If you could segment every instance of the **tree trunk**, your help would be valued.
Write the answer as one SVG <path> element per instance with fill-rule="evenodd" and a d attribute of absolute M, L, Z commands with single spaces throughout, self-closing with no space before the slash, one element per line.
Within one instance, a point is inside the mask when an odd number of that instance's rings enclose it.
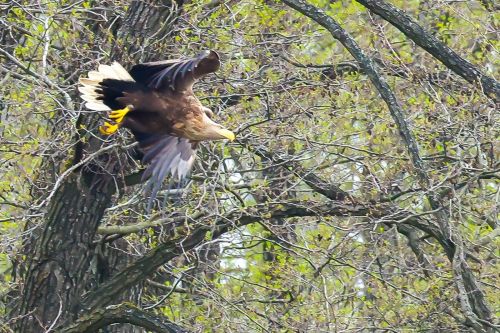
<path fill-rule="evenodd" d="M 113 177 L 117 163 L 111 154 L 101 154 L 99 160 L 104 163 L 98 164 L 94 161 L 79 168 L 60 181 L 60 186 L 54 190 L 41 226 L 34 231 L 29 241 L 25 242 L 24 252 L 28 258 L 23 287 L 18 301 L 10 315 L 14 320 L 15 332 L 42 332 L 58 326 L 70 324 L 85 313 L 80 304 L 83 295 L 113 273 L 102 274 L 94 269 L 96 232 L 105 212 L 113 203 L 112 197 L 116 189 Z M 158 51 L 147 44 L 148 37 L 152 34 L 168 35 L 182 2 L 161 1 L 155 2 L 132 1 L 121 25 L 114 33 L 116 37 L 111 58 L 125 62 L 131 61 L 150 60 Z M 91 137 L 86 140 L 80 139 L 76 147 L 73 165 L 81 161 L 85 155 L 95 154 L 101 146 L 101 140 Z M 87 128 L 94 128 L 99 118 L 94 115 L 78 120 Z M 117 271 L 128 262 L 107 257 L 107 262 L 118 263 L 120 267 L 109 267 L 110 272 Z M 134 328 L 128 324 L 127 327 L 113 327 L 116 332 L 135 332 Z M 117 301 L 131 295 L 115 295 Z"/>
<path fill-rule="evenodd" d="M 114 186 L 108 186 L 111 178 L 105 179 L 94 174 L 82 175 L 72 174 L 56 193 L 51 202 L 44 226 L 39 231 L 34 252 L 28 265 L 28 271 L 18 313 L 20 315 L 28 314 L 20 320 L 16 326 L 19 332 L 41 332 L 59 321 L 76 319 L 79 308 L 79 301 L 83 292 L 90 283 L 93 274 L 89 272 L 89 266 L 94 252 L 92 243 L 98 226 L 106 208 L 110 205 Z"/>

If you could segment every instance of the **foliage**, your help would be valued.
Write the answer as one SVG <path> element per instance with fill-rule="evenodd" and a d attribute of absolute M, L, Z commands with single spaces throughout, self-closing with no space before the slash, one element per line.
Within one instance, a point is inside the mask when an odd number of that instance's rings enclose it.
<path fill-rule="evenodd" d="M 377 63 L 401 105 L 428 170 L 433 188 L 422 189 L 400 134 L 383 100 L 345 48 L 318 24 L 281 3 L 272 1 L 204 1 L 183 3 L 171 31 L 155 35 L 129 52 L 116 51 L 135 40 L 117 34 L 131 5 L 128 1 L 57 1 L 35 6 L 29 1 L 0 5 L 0 19 L 6 30 L 0 34 L 0 90 L 1 132 L 0 228 L 3 240 L 0 246 L 0 273 L 5 315 L 22 292 L 26 243 L 31 231 L 42 228 L 55 183 L 71 165 L 80 140 L 86 143 L 96 138 L 98 122 L 84 122 L 88 115 L 76 92 L 77 78 L 102 63 L 118 60 L 127 65 L 139 61 L 191 56 L 204 49 L 215 49 L 222 55 L 223 67 L 196 85 L 197 95 L 227 127 L 238 131 L 236 143 L 205 143 L 189 184 L 181 190 L 166 187 L 160 204 L 148 215 L 142 185 L 122 186 L 128 175 L 141 169 L 124 148 L 115 148 L 109 158 L 120 159 L 122 168 L 113 170 L 117 191 L 95 238 L 108 262 L 110 275 L 117 274 L 127 264 L 171 239 L 188 239 L 200 225 L 212 228 L 201 243 L 164 264 L 136 288 L 142 290 L 134 300 L 140 306 L 194 332 L 249 332 L 424 331 L 429 330 L 468 331 L 467 316 L 460 304 L 453 268 L 439 240 L 420 226 L 438 226 L 426 196 L 429 189 L 439 194 L 455 234 L 463 240 L 466 259 L 492 310 L 497 308 L 498 240 L 486 238 L 497 229 L 499 210 L 498 116 L 493 100 L 482 93 L 481 87 L 468 84 L 391 25 L 355 1 L 308 1 L 335 19 Z M 486 75 L 498 75 L 498 40 L 494 37 L 499 17 L 476 1 L 455 2 L 439 1 L 391 1 Z M 339 200 L 324 195 L 307 181 L 312 174 L 347 195 Z M 126 132 L 110 138 L 99 138 L 104 146 L 118 143 L 123 147 L 132 141 Z M 347 211 L 326 211 L 321 207 L 339 201 Z M 146 225 L 130 233 L 108 227 Z M 356 207 L 367 207 L 364 215 L 352 213 Z M 310 214 L 294 214 L 293 207 L 304 209 Z M 90 148 L 83 151 L 83 158 L 93 154 Z M 228 225 L 222 232 L 216 226 L 222 222 Z"/>

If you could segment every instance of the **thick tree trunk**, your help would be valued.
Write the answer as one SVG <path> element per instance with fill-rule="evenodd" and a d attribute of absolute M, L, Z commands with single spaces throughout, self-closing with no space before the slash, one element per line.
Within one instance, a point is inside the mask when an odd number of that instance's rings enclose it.
<path fill-rule="evenodd" d="M 28 260 L 24 282 L 18 301 L 10 315 L 13 319 L 15 332 L 43 332 L 61 325 L 68 325 L 86 313 L 81 306 L 83 295 L 98 284 L 105 277 L 96 272 L 92 263 L 95 258 L 95 235 L 106 209 L 111 206 L 116 187 L 112 176 L 116 171 L 112 155 L 99 156 L 103 165 L 91 164 L 85 165 L 61 180 L 50 200 L 42 225 L 34 231 L 24 250 Z M 160 32 L 164 38 L 178 14 L 180 2 L 162 1 L 153 2 L 133 1 L 130 5 L 121 25 L 115 32 L 116 39 L 111 58 L 124 62 L 146 60 L 150 60 L 157 50 L 147 46 L 149 36 Z M 79 163 L 85 155 L 94 154 L 101 146 L 101 141 L 91 136 L 84 145 L 81 140 L 76 146 L 76 151 L 73 163 Z M 96 128 L 97 116 L 83 118 L 82 122 L 86 128 Z M 117 328 L 119 332 L 132 332 L 136 330 L 128 324 L 126 328 Z M 131 295 L 116 294 L 113 299 L 118 302 Z M 109 261 L 124 266 L 127 260 L 114 260 Z M 108 267 L 112 271 L 116 271 L 123 267 Z"/>
<path fill-rule="evenodd" d="M 76 319 L 78 314 L 80 297 L 90 282 L 89 266 L 94 252 L 92 243 L 98 226 L 106 208 L 110 205 L 114 187 L 109 185 L 110 177 L 106 179 L 90 174 L 81 177 L 77 174 L 72 174 L 57 192 L 53 198 L 46 218 L 46 222 L 38 236 L 35 249 L 28 266 L 28 272 L 18 313 L 23 316 L 16 326 L 18 332 L 41 332 L 59 321 Z"/>

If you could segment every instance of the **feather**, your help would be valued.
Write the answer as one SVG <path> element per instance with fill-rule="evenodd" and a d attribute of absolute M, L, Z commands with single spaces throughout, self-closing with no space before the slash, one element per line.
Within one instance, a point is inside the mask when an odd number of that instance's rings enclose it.
<path fill-rule="evenodd" d="M 85 86 L 92 87 L 96 87 L 98 86 L 100 81 L 93 80 L 88 78 L 80 78 L 79 81 L 79 83 Z"/>
<path fill-rule="evenodd" d="M 94 86 L 82 85 L 78 87 L 79 92 L 83 94 L 81 95 L 85 95 L 98 96 L 99 94 L 97 91 L 97 87 Z"/>
<path fill-rule="evenodd" d="M 91 80 L 96 81 L 97 83 L 103 80 L 106 77 L 103 74 L 97 71 L 90 71 L 88 74 L 88 78 Z"/>
<path fill-rule="evenodd" d="M 115 77 L 112 78 L 114 78 L 125 81 L 134 81 L 134 80 L 127 70 L 120 64 L 117 62 L 113 62 L 113 64 L 109 67 L 111 67 L 115 74 Z"/>
<path fill-rule="evenodd" d="M 101 102 L 100 103 L 92 102 L 87 102 L 85 105 L 88 109 L 98 111 L 111 111 L 111 109 L 107 106 Z"/>
<path fill-rule="evenodd" d="M 106 65 L 100 64 L 98 68 L 100 74 L 101 74 L 105 77 L 103 78 L 108 78 L 119 79 L 119 78 L 112 67 L 108 65 Z"/>
<path fill-rule="evenodd" d="M 170 175 L 180 181 L 187 176 L 193 164 L 196 154 L 196 150 L 188 139 L 167 135 L 146 135 L 136 133 L 136 138 L 140 139 L 140 147 L 144 154 L 142 159 L 142 163 L 149 164 L 142 176 L 142 181 L 148 180 L 147 190 L 151 190 L 150 197 L 150 202 L 154 199 L 165 178 Z"/>
<path fill-rule="evenodd" d="M 203 108 L 191 91 L 193 85 L 200 77 L 217 70 L 220 66 L 219 56 L 214 51 L 205 51 L 196 57 L 189 59 L 137 64 L 128 73 L 119 63 L 114 62 L 110 65 L 99 65 L 98 70 L 89 72 L 87 77 L 80 79 L 78 89 L 88 108 L 97 111 L 114 111 L 108 115 L 110 120 L 100 127 L 102 133 L 111 134 L 121 126 L 130 129 L 139 143 L 139 149 L 142 154 L 142 164 L 146 165 L 141 181 L 147 181 L 146 190 L 150 193 L 149 208 L 167 177 L 180 182 L 187 177 L 194 164 L 198 141 L 190 140 L 203 138 L 213 140 L 227 137 L 218 132 L 232 133 L 210 119 L 205 113 L 211 114 L 208 108 Z M 212 126 L 212 133 L 206 128 Z"/>
<path fill-rule="evenodd" d="M 115 62 L 110 66 L 102 64 L 98 66 L 98 71 L 92 71 L 88 72 L 88 78 L 79 78 L 79 85 L 78 89 L 81 94 L 82 99 L 87 102 L 86 107 L 92 110 L 99 111 L 119 110 L 127 106 L 120 103 L 117 99 L 124 96 L 124 92 L 129 92 L 141 90 L 143 88 L 135 82 L 130 74 L 119 64 L 119 63 Z"/>
<path fill-rule="evenodd" d="M 132 67 L 130 74 L 137 82 L 141 82 L 149 87 L 159 90 L 164 90 L 181 91 L 190 90 L 195 82 L 204 75 L 214 72 L 220 67 L 220 62 L 218 54 L 213 51 L 205 51 L 196 57 L 191 59 L 181 61 L 181 60 L 168 61 L 148 63 L 139 64 Z"/>
<path fill-rule="evenodd" d="M 86 94 L 81 96 L 84 101 L 93 103 L 102 104 L 102 101 L 100 101 L 95 98 L 99 97 L 95 95 Z"/>

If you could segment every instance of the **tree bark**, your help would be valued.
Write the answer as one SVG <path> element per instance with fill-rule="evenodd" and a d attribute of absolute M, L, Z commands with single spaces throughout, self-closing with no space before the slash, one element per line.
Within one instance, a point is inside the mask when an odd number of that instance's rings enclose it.
<path fill-rule="evenodd" d="M 169 321 L 167 318 L 143 311 L 140 309 L 130 304 L 122 304 L 118 306 L 110 306 L 104 309 L 100 309 L 82 317 L 75 322 L 74 324 L 59 331 L 61 333 L 93 333 L 104 327 L 114 323 L 129 323 L 146 329 L 150 331 L 161 333 L 188 333 L 189 331 Z"/>
<path fill-rule="evenodd" d="M 42 225 L 35 230 L 30 240 L 26 242 L 25 251 L 28 258 L 24 283 L 19 300 L 10 316 L 13 320 L 16 332 L 43 332 L 63 324 L 69 324 L 85 313 L 80 304 L 83 295 L 90 289 L 95 288 L 102 276 L 93 271 L 91 264 L 95 254 L 95 236 L 106 209 L 111 206 L 116 187 L 113 179 L 116 169 L 113 155 L 105 154 L 78 168 L 59 180 L 60 185 L 53 190 Z M 154 49 L 145 47 L 148 37 L 159 30 L 166 35 L 178 14 L 178 3 L 169 1 L 148 2 L 133 1 L 129 7 L 122 24 L 115 33 L 116 41 L 112 58 L 131 59 L 150 58 L 156 54 Z M 101 146 L 101 140 L 91 136 L 84 139 L 79 137 L 75 148 L 74 165 L 82 161 L 84 156 L 94 154 Z M 80 117 L 78 123 L 88 128 L 95 128 L 98 121 L 98 115 Z M 112 299 L 118 301 L 127 297 L 126 293 L 114 294 Z M 126 38 L 128 47 L 121 47 L 121 42 Z M 106 323 L 114 322 L 109 317 Z"/>
<path fill-rule="evenodd" d="M 40 332 L 59 321 L 76 319 L 78 312 L 80 296 L 88 285 L 90 276 L 88 271 L 93 252 L 92 244 L 97 228 L 106 208 L 109 206 L 113 192 L 113 186 L 109 186 L 111 178 L 102 178 L 95 174 L 84 174 L 80 177 L 77 173 L 71 175 L 61 188 L 57 192 L 53 198 L 48 212 L 46 216 L 46 222 L 36 238 L 35 252 L 30 259 L 20 305 L 17 313 L 23 317 L 16 325 L 18 332 Z"/>

